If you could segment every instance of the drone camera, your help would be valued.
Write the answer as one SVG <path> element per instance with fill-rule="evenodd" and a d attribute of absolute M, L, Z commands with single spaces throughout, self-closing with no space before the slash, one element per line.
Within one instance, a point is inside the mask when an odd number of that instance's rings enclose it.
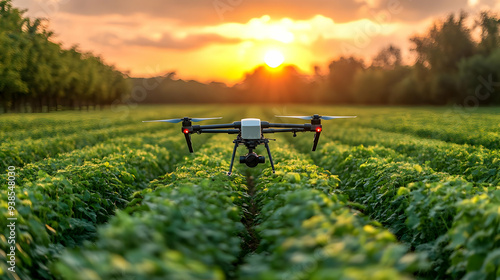
<path fill-rule="evenodd" d="M 244 156 L 240 156 L 240 163 L 244 163 L 245 164 L 249 167 L 255 167 L 259 164 L 261 163 L 265 163 L 265 158 L 264 156 L 260 156 L 257 154 L 253 152 Z"/>

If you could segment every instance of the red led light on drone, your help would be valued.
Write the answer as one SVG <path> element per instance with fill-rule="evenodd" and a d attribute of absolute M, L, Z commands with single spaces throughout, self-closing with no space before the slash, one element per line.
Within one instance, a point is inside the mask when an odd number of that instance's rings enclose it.
<path fill-rule="evenodd" d="M 321 129 L 323 128 L 319 127 L 315 129 L 317 130 L 316 131 L 319 133 L 323 130 Z"/>
<path fill-rule="evenodd" d="M 183 132 L 185 134 L 189 134 L 189 129 L 184 129 Z"/>

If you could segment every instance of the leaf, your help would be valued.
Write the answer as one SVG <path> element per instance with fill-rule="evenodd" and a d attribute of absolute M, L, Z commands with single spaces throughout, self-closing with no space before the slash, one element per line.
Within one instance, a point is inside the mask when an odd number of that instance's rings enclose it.
<path fill-rule="evenodd" d="M 45 226 L 48 230 L 54 234 L 57 234 L 56 230 L 51 227 L 47 224 L 45 224 Z"/>

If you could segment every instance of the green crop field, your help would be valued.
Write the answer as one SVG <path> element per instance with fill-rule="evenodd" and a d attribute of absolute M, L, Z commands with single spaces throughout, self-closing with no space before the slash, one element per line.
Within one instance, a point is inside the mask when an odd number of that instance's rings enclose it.
<path fill-rule="evenodd" d="M 0 187 L 0 279 L 131 279 L 500 279 L 500 108 L 355 107 L 299 106 L 183 106 L 121 107 L 99 112 L 59 112 L 47 114 L 0 115 Z M 356 119 L 324 121 L 318 151 L 311 152 L 313 133 L 269 135 L 277 140 L 270 143 L 276 167 L 276 174 L 272 174 L 269 162 L 252 169 L 236 163 L 233 176 L 227 176 L 234 135 L 193 135 L 195 154 L 189 154 L 179 125 L 160 123 L 141 123 L 145 120 L 178 117 L 225 117 L 208 123 L 232 122 L 248 116 L 275 122 L 284 122 L 273 115 L 315 114 L 331 115 L 358 115 Z M 237 156 L 247 152 L 241 147 Z M 266 154 L 262 145 L 257 151 Z"/>

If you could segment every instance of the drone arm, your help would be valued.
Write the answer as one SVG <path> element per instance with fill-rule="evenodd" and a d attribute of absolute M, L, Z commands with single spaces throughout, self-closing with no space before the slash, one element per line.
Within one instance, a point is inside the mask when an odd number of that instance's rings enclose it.
<path fill-rule="evenodd" d="M 206 125 L 196 125 L 192 126 L 194 131 L 195 132 L 199 131 L 199 130 L 214 129 L 221 129 L 236 128 L 240 128 L 241 126 L 241 122 L 233 122 L 235 123 L 228 124 L 224 124 Z"/>
<path fill-rule="evenodd" d="M 239 134 L 240 132 L 240 130 L 236 129 L 201 129 L 199 130 L 196 131 L 196 132 L 201 134 L 202 133 L 220 133 L 235 134 Z"/>
<path fill-rule="evenodd" d="M 283 129 L 264 129 L 263 128 L 262 133 L 272 133 L 289 132 L 303 132 L 307 131 L 303 128 L 285 128 Z"/>
<path fill-rule="evenodd" d="M 262 127 L 269 128 L 273 128 L 271 127 L 280 128 L 300 128 L 305 130 L 303 131 L 308 131 L 311 129 L 312 125 L 310 124 L 294 124 L 276 123 L 269 123 L 266 127 L 264 126 Z"/>

